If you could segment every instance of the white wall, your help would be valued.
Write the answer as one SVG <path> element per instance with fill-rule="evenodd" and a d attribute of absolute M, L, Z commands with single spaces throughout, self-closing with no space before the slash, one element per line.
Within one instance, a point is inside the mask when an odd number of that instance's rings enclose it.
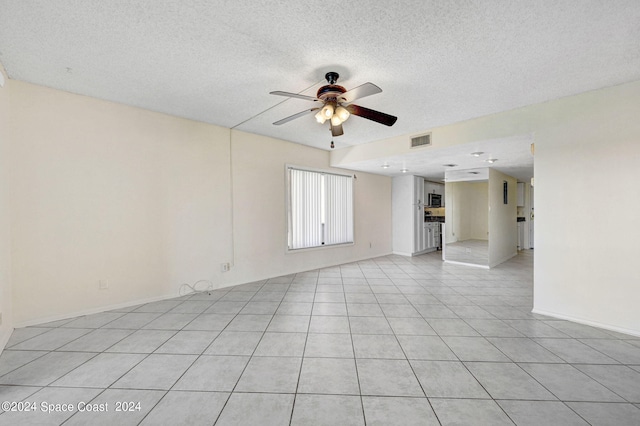
<path fill-rule="evenodd" d="M 8 169 L 10 163 L 9 156 L 9 85 L 3 68 L 0 63 L 0 72 L 5 78 L 5 87 L 0 89 L 0 312 L 2 316 L 2 322 L 0 326 L 0 353 L 8 339 L 12 330 L 13 319 L 12 310 L 11 261 L 10 243 L 11 239 L 10 226 L 9 178 Z"/>
<path fill-rule="evenodd" d="M 357 172 L 355 246 L 286 254 L 286 231 L 284 193 L 285 163 L 322 168 L 329 168 L 329 152 L 244 133 L 11 80 L 11 107 L 12 185 L 11 200 L 13 303 L 16 326 L 97 311 L 113 306 L 175 296 L 181 283 L 207 279 L 219 287 L 387 254 L 391 252 L 391 179 Z M 234 262 L 231 272 L 220 273 L 220 263 Z M 98 280 L 109 280 L 109 290 L 98 290 Z"/>
<path fill-rule="evenodd" d="M 489 170 L 489 183 L 488 187 L 489 197 L 489 216 L 488 220 L 489 240 L 489 266 L 493 267 L 509 259 L 517 254 L 517 180 L 514 178 L 491 168 Z M 503 182 L 507 181 L 507 204 L 504 205 Z"/>
<path fill-rule="evenodd" d="M 535 174 L 535 268 L 534 311 L 588 323 L 640 335 L 640 274 L 637 267 L 640 254 L 638 219 L 640 211 L 640 90 L 640 82 L 593 92 L 559 101 L 563 106 L 559 122 L 539 130 L 536 139 Z"/>

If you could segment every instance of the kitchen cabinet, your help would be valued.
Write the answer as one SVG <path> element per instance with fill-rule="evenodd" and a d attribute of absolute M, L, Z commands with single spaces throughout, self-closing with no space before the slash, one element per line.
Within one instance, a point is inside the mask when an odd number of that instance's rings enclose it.
<path fill-rule="evenodd" d="M 414 225 L 414 248 L 413 253 L 423 252 L 425 243 L 424 235 L 422 231 L 422 225 L 424 222 L 424 208 L 425 204 L 424 191 L 424 179 L 417 176 L 413 176 L 414 180 L 413 185 L 414 194 L 412 202 L 414 213 L 413 217 Z"/>
<path fill-rule="evenodd" d="M 436 249 L 441 249 L 441 241 L 440 243 L 441 237 L 441 227 L 440 223 L 436 223 L 434 224 L 433 233 L 433 245 L 432 247 Z"/>
<path fill-rule="evenodd" d="M 424 203 L 428 203 L 428 194 L 433 193 L 441 195 L 441 207 L 445 207 L 445 201 L 444 192 L 445 188 L 444 184 L 428 181 L 424 180 Z"/>
<path fill-rule="evenodd" d="M 440 245 L 440 224 L 436 222 L 429 222 L 424 224 L 423 231 L 425 244 L 422 251 L 433 251 L 438 249 Z"/>
<path fill-rule="evenodd" d="M 430 223 L 424 223 L 423 230 L 424 245 L 423 250 L 425 250 L 430 244 L 432 239 L 431 235 L 432 229 L 431 231 Z"/>
<path fill-rule="evenodd" d="M 425 184 L 430 184 L 421 177 L 409 175 L 394 177 L 392 183 L 392 241 L 393 253 L 408 256 L 434 251 L 439 247 L 440 235 L 440 224 L 436 222 L 424 222 L 425 194 Z"/>
<path fill-rule="evenodd" d="M 425 182 L 423 178 L 417 176 L 413 176 L 413 187 L 414 193 L 413 204 L 420 204 L 424 205 L 426 203 L 425 192 Z"/>
<path fill-rule="evenodd" d="M 392 183 L 392 245 L 394 253 L 409 256 L 421 252 L 425 250 L 424 225 L 424 179 L 421 177 L 409 175 L 394 177 Z"/>

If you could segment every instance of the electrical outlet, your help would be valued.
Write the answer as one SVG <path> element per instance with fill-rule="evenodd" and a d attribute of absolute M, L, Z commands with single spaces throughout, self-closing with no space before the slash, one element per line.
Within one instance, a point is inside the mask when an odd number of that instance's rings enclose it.
<path fill-rule="evenodd" d="M 99 288 L 100 290 L 104 290 L 109 288 L 109 285 L 108 280 L 99 280 Z"/>
<path fill-rule="evenodd" d="M 222 263 L 221 266 L 221 272 L 228 272 L 230 269 L 230 263 Z"/>

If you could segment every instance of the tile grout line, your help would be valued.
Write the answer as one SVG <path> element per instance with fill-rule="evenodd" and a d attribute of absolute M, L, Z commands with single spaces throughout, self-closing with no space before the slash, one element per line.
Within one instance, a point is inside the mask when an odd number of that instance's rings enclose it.
<path fill-rule="evenodd" d="M 289 421 L 290 426 L 292 422 L 295 409 L 295 406 L 298 394 L 298 389 L 300 384 L 300 380 L 305 358 L 306 347 L 308 340 L 310 329 L 311 321 L 313 317 L 313 305 L 314 307 L 316 297 L 319 277 L 318 275 L 314 289 L 314 295 L 311 304 L 311 313 L 310 313 L 307 327 L 307 331 L 305 336 L 305 340 L 302 353 L 301 361 L 296 384 L 296 388 L 294 394 Z M 319 274 L 321 270 L 319 270 Z"/>

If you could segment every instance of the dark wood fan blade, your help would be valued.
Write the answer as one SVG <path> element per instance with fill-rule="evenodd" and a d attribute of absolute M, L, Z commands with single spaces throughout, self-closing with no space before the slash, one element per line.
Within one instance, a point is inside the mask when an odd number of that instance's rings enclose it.
<path fill-rule="evenodd" d="M 316 102 L 322 102 L 320 99 L 310 96 L 293 93 L 281 91 L 271 91 L 270 94 L 289 97 L 297 98 Z"/>
<path fill-rule="evenodd" d="M 313 109 L 306 110 L 293 115 L 280 120 L 273 123 L 275 125 L 280 125 L 288 122 L 298 118 L 316 111 L 320 109 L 318 108 L 311 108 Z"/>
<path fill-rule="evenodd" d="M 373 110 L 363 107 L 356 105 L 352 104 L 345 107 L 351 114 L 359 116 L 388 126 L 392 126 L 397 120 L 397 117 L 388 114 Z"/>
<path fill-rule="evenodd" d="M 344 134 L 342 124 L 336 126 L 332 125 L 331 124 L 331 128 L 332 136 L 336 137 Z"/>
<path fill-rule="evenodd" d="M 361 98 L 382 92 L 383 91 L 379 87 L 372 83 L 369 82 L 354 88 L 346 92 L 339 96 L 339 101 L 342 102 L 349 103 Z"/>

